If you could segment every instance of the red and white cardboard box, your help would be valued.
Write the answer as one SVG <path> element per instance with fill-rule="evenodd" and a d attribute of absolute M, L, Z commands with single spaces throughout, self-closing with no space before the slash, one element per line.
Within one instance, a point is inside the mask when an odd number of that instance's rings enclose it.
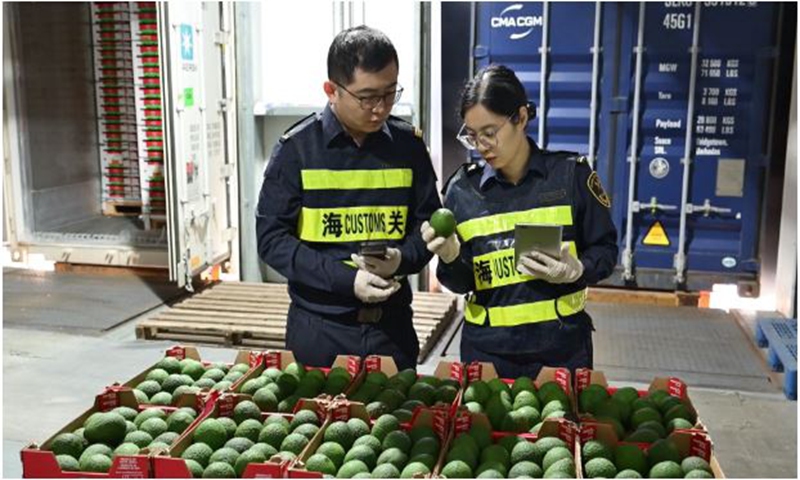
<path fill-rule="evenodd" d="M 218 397 L 210 408 L 203 413 L 190 428 L 186 430 L 166 452 L 156 452 L 152 456 L 154 478 L 193 478 L 181 455 L 193 442 L 193 435 L 197 426 L 208 418 L 231 417 L 235 407 L 239 402 L 250 399 L 250 395 L 232 394 L 226 393 Z M 248 464 L 243 473 L 242 478 L 285 478 L 288 468 L 292 462 L 282 460 L 276 456 L 266 462 L 257 464 Z M 311 400 L 301 400 L 294 410 L 307 409 L 315 411 L 323 424 L 327 416 L 327 405 Z M 293 419 L 293 414 L 279 414 L 262 412 L 263 419 L 271 415 L 279 415 L 284 416 L 289 420 Z"/>
<path fill-rule="evenodd" d="M 178 399 L 177 406 L 165 407 L 139 404 L 130 388 L 123 386 L 116 385 L 107 388 L 104 392 L 96 396 L 93 407 L 87 410 L 58 431 L 40 445 L 33 443 L 21 450 L 21 458 L 23 469 L 23 477 L 28 478 L 150 478 L 153 472 L 151 461 L 147 454 L 131 455 L 118 455 L 113 458 L 111 467 L 108 473 L 63 471 L 59 466 L 54 453 L 50 450 L 53 440 L 62 433 L 70 433 L 81 427 L 90 416 L 97 412 L 105 412 L 121 406 L 129 407 L 139 411 L 150 409 L 159 409 L 169 413 L 186 406 L 194 408 L 198 401 L 194 395 L 187 394 L 182 396 Z M 202 417 L 202 411 L 197 417 Z M 192 429 L 193 424 L 186 430 Z"/>
<path fill-rule="evenodd" d="M 463 389 L 466 379 L 466 372 L 463 364 L 459 362 L 440 361 L 435 370 L 432 376 L 441 379 L 451 379 L 457 381 L 461 387 L 456 397 L 450 406 L 450 415 L 453 415 L 461 402 L 461 397 L 463 393 Z M 366 358 L 364 362 L 364 371 L 362 376 L 354 383 L 351 393 L 355 393 L 363 383 L 368 373 L 378 371 L 385 373 L 389 377 L 396 375 L 399 371 L 392 357 L 388 356 L 381 356 L 373 355 Z M 424 376 L 418 374 L 417 378 Z"/>
<path fill-rule="evenodd" d="M 329 416 L 318 433 L 311 441 L 289 468 L 288 473 L 290 478 L 322 478 L 322 474 L 317 472 L 310 472 L 304 469 L 305 462 L 313 455 L 324 441 L 324 433 L 330 424 L 337 421 L 346 421 L 352 418 L 360 418 L 371 426 L 375 423 L 370 418 L 365 406 L 361 403 L 341 400 L 331 404 L 328 408 Z M 402 429 L 408 431 L 415 427 L 422 425 L 431 427 L 439 437 L 442 448 L 434 470 L 444 459 L 443 455 L 445 442 L 450 427 L 448 409 L 418 409 L 409 423 L 401 424 Z"/>
<path fill-rule="evenodd" d="M 226 364 L 230 366 L 241 363 L 249 365 L 250 369 L 247 373 L 238 380 L 232 384 L 228 391 L 236 391 L 245 382 L 251 378 L 260 374 L 259 368 L 263 365 L 262 353 L 258 351 L 243 350 L 239 350 L 233 362 Z M 192 346 L 184 346 L 178 345 L 169 349 L 165 352 L 165 356 L 175 357 L 176 359 L 181 360 L 188 358 L 201 362 L 206 367 L 216 362 L 207 361 L 202 359 L 197 349 Z M 157 363 L 122 384 L 133 389 L 138 385 L 145 380 L 148 374 L 157 367 Z"/>
<path fill-rule="evenodd" d="M 674 430 L 667 438 L 673 442 L 683 458 L 690 456 L 697 456 L 706 460 L 711 467 L 714 478 L 726 478 L 714 453 L 713 444 L 707 431 L 685 429 L 687 430 Z M 635 445 L 647 452 L 652 445 L 647 443 L 635 443 L 620 441 L 617 436 L 612 426 L 604 423 L 581 423 L 579 437 L 581 446 L 591 440 L 597 440 L 613 448 L 624 444 Z"/>
<path fill-rule="evenodd" d="M 694 429 L 707 432 L 706 427 L 700 419 L 699 415 L 691 400 L 686 383 L 676 377 L 656 377 L 652 381 L 647 390 L 636 390 L 640 397 L 644 397 L 658 390 L 663 390 L 667 392 L 672 396 L 678 398 L 696 418 Z M 597 370 L 581 369 L 577 369 L 575 376 L 575 398 L 579 398 L 581 392 L 590 385 L 599 385 L 605 388 L 608 393 L 612 396 L 620 387 L 610 386 L 604 372 Z M 581 422 L 593 422 L 591 415 L 577 411 Z"/>

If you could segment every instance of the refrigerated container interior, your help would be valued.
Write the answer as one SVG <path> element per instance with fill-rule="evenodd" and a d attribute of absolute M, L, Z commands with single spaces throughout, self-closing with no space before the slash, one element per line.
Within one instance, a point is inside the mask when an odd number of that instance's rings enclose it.
<path fill-rule="evenodd" d="M 17 211 L 23 218 L 17 240 L 34 243 L 141 246 L 162 249 L 167 248 L 167 233 L 165 224 L 148 229 L 140 215 L 119 209 L 118 216 L 108 216 L 103 210 L 102 172 L 100 154 L 100 138 L 92 32 L 92 16 L 90 3 L 33 3 L 5 4 L 6 22 L 11 42 L 4 48 L 4 65 L 13 65 L 13 86 L 7 93 L 5 105 L 8 134 L 14 137 L 19 149 L 19 185 L 21 196 L 15 200 Z"/>

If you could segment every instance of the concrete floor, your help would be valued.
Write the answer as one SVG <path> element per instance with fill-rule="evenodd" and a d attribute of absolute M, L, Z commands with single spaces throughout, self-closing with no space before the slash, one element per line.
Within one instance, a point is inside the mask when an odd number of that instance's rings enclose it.
<path fill-rule="evenodd" d="M 94 394 L 113 381 L 126 381 L 155 362 L 172 343 L 135 340 L 135 319 L 98 336 L 82 336 L 68 333 L 3 327 L 3 478 L 20 478 L 22 474 L 18 451 L 31 441 L 42 441 L 86 409 L 93 400 Z M 743 389 L 697 387 L 690 381 L 690 396 L 711 432 L 718 458 L 728 477 L 797 478 L 797 403 L 786 400 L 775 385 L 769 383 L 766 371 L 760 383 L 756 381 L 760 365 L 750 366 Z M 639 379 L 667 373 L 654 364 L 642 369 L 623 369 L 604 361 L 613 359 L 622 345 L 610 343 L 598 338 L 596 342 L 596 368 L 611 372 L 618 385 L 646 386 Z M 419 370 L 430 373 L 440 359 L 456 354 L 458 325 L 454 325 Z M 204 359 L 230 361 L 235 354 L 234 350 L 200 346 L 200 352 Z M 604 319 L 595 314 L 596 325 L 604 325 Z M 456 339 L 448 346 L 448 342 L 454 334 Z"/>

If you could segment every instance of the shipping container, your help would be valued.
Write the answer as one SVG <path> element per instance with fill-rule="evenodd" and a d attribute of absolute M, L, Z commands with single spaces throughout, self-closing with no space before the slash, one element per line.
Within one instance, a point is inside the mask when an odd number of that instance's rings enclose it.
<path fill-rule="evenodd" d="M 795 30 L 794 9 L 778 3 L 740 2 L 656 2 L 626 3 L 596 2 L 476 2 L 444 5 L 443 23 L 451 12 L 472 11 L 471 59 L 452 59 L 444 42 L 444 62 L 470 61 L 474 71 L 495 62 L 514 68 L 538 114 L 528 127 L 529 134 L 545 149 L 574 151 L 587 156 L 612 199 L 612 215 L 619 232 L 620 256 L 616 273 L 605 283 L 645 288 L 704 290 L 716 283 L 740 283 L 746 293 L 757 295 L 760 266 L 759 238 L 768 166 L 783 161 L 782 152 L 771 144 L 786 125 L 773 123 L 785 106 L 787 78 L 776 78 L 781 62 L 791 63 L 793 52 L 781 35 Z M 466 38 L 450 38 L 454 44 Z"/>
<path fill-rule="evenodd" d="M 139 2 L 101 2 L 93 3 L 4 3 L 4 141 L 6 152 L 4 215 L 12 257 L 21 260 L 34 253 L 56 262 L 118 266 L 169 268 L 171 281 L 190 286 L 192 277 L 230 257 L 236 245 L 237 214 L 235 52 L 232 4 L 219 2 L 171 3 Z"/>

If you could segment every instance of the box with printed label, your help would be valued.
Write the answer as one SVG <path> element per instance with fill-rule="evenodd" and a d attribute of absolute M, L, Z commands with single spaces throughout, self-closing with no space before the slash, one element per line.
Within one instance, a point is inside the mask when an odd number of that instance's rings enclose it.
<path fill-rule="evenodd" d="M 176 346 L 167 350 L 164 357 L 156 363 L 123 384 L 133 389 L 138 401 L 145 404 L 168 405 L 172 404 L 173 397 L 185 392 L 209 391 L 214 390 L 224 392 L 237 390 L 246 381 L 256 375 L 263 371 L 261 353 L 257 351 L 239 350 L 232 362 L 213 362 L 202 359 L 197 349 L 192 346 Z"/>
<path fill-rule="evenodd" d="M 578 401 L 578 410 L 581 423 L 601 422 L 612 426 L 618 438 L 628 441 L 640 443 L 651 443 L 668 435 L 674 430 L 706 430 L 690 398 L 687 385 L 677 377 L 659 377 L 654 379 L 646 390 L 637 389 L 630 386 L 619 387 L 610 386 L 603 372 L 579 368 L 576 372 L 576 382 L 575 389 Z"/>
<path fill-rule="evenodd" d="M 401 423 L 390 414 L 385 414 L 376 420 L 371 418 L 363 404 L 344 400 L 329 405 L 330 416 L 323 426 L 321 434 L 312 441 L 289 470 L 289 478 L 322 478 L 325 474 L 349 478 L 353 476 L 370 474 L 375 478 L 428 478 L 441 462 L 446 435 L 450 429 L 448 408 L 423 408 L 416 410 L 410 422 Z"/>
<path fill-rule="evenodd" d="M 357 379 L 351 392 L 346 396 L 349 400 L 365 404 L 370 417 L 374 419 L 385 413 L 392 413 L 403 423 L 410 421 L 416 409 L 446 405 L 453 414 L 459 403 L 465 378 L 465 372 L 462 364 L 458 362 L 440 361 L 432 375 L 419 375 L 413 368 L 399 372 L 393 359 L 387 356 L 368 356 L 364 362 L 364 371 L 361 377 Z"/>
<path fill-rule="evenodd" d="M 474 362 L 466 366 L 468 384 L 462 396 L 461 404 L 470 411 L 476 413 L 483 413 L 488 417 L 493 430 L 520 433 L 535 433 L 546 418 L 566 418 L 572 421 L 577 420 L 570 371 L 565 368 L 542 367 L 535 380 L 525 376 L 514 379 L 499 378 L 494 366 L 490 363 Z"/>
<path fill-rule="evenodd" d="M 176 400 L 176 406 L 155 406 L 139 404 L 130 388 L 117 385 L 108 388 L 101 394 L 96 396 L 94 406 L 69 423 L 40 445 L 32 444 L 21 450 L 21 457 L 24 478 L 150 478 L 153 471 L 149 455 L 151 450 L 166 449 L 185 431 L 191 428 L 202 414 L 198 407 L 206 403 L 192 394 L 185 394 Z"/>
<path fill-rule="evenodd" d="M 609 478 L 619 475 L 631 478 L 637 474 L 641 478 L 726 478 L 713 451 L 713 444 L 707 432 L 696 430 L 675 430 L 666 437 L 651 443 L 620 441 L 611 425 L 602 423 L 587 423 L 580 426 L 580 440 L 584 474 L 588 477 L 598 477 L 603 476 Z"/>
<path fill-rule="evenodd" d="M 153 470 L 155 478 L 189 478 L 202 476 L 214 478 L 228 477 L 251 478 L 259 477 L 272 478 L 282 478 L 293 461 L 318 434 L 328 414 L 326 403 L 312 400 L 301 400 L 293 413 L 269 413 L 260 411 L 247 395 L 226 393 L 221 395 L 190 429 L 185 432 L 168 451 L 163 451 L 153 455 Z"/>
<path fill-rule="evenodd" d="M 492 431 L 489 419 L 481 413 L 472 413 L 465 409 L 461 409 L 453 420 L 451 433 L 449 437 L 444 461 L 435 474 L 449 478 L 474 478 L 482 475 L 491 478 L 514 478 L 519 477 L 544 478 L 581 478 L 580 465 L 580 452 L 577 441 L 578 427 L 575 423 L 563 418 L 546 419 L 537 433 L 520 433 Z"/>

